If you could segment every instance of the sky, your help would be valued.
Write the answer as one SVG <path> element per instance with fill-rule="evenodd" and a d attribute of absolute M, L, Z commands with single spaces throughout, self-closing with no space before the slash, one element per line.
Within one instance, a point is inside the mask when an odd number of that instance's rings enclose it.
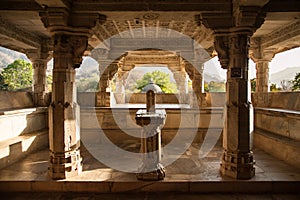
<path fill-rule="evenodd" d="M 283 70 L 289 67 L 300 67 L 300 47 L 298 48 L 293 49 L 280 53 L 276 54 L 272 60 L 269 64 L 269 73 L 272 74 Z M 204 70 L 213 72 L 213 71 L 217 70 L 221 76 L 222 77 L 226 77 L 226 72 L 227 70 L 222 69 L 219 63 L 218 58 L 219 57 L 215 57 L 209 61 L 205 63 L 204 68 Z M 255 78 L 256 74 L 255 64 L 250 58 L 249 61 L 249 66 L 250 72 L 249 77 L 250 79 Z"/>

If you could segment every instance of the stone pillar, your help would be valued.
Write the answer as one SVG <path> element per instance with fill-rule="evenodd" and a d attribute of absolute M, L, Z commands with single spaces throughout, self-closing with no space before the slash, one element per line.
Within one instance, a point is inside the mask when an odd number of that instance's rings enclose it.
<path fill-rule="evenodd" d="M 109 69 L 108 69 L 112 61 L 108 59 L 108 50 L 103 48 L 96 48 L 91 51 L 91 57 L 97 61 L 99 66 L 98 66 L 100 77 L 98 85 L 99 91 L 98 96 L 101 97 L 102 100 L 99 99 L 97 106 L 105 106 L 106 104 L 105 102 L 107 89 L 109 86 L 109 81 L 108 83 L 109 78 L 108 71 L 109 73 Z"/>
<path fill-rule="evenodd" d="M 52 95 L 52 102 L 49 108 L 49 127 L 50 125 L 49 133 L 50 159 L 49 174 L 54 179 L 62 179 L 79 174 L 82 170 L 82 160 L 79 149 L 80 145 L 79 110 L 79 106 L 77 102 L 75 80 L 75 69 L 81 61 L 78 62 L 77 57 L 83 54 L 83 52 L 87 46 L 87 37 L 83 36 L 75 36 L 63 34 L 58 34 L 54 36 L 54 50 L 53 54 L 54 60 L 53 76 Z"/>
<path fill-rule="evenodd" d="M 179 102 L 180 104 L 184 104 L 188 101 L 186 101 L 186 97 L 188 92 L 188 84 L 187 80 L 186 73 L 185 71 L 176 71 L 178 72 L 174 72 L 174 78 L 176 82 L 179 92 Z"/>
<path fill-rule="evenodd" d="M 136 116 L 136 121 L 138 125 L 142 127 L 141 146 L 141 151 L 142 163 L 140 167 L 139 165 L 138 172 L 136 175 L 138 180 L 160 180 L 164 179 L 165 175 L 164 168 L 161 163 L 161 127 L 165 124 L 166 114 L 165 110 L 159 109 L 161 110 L 155 110 L 155 91 L 149 90 L 146 94 L 146 110 L 142 109 L 137 111 Z"/>
<path fill-rule="evenodd" d="M 79 174 L 82 170 L 82 159 L 80 155 L 80 118 L 79 106 L 76 101 L 75 72 L 75 68 L 80 67 L 84 53 L 88 45 L 88 39 L 91 34 L 91 30 L 101 18 L 104 23 L 105 17 L 98 14 L 72 13 L 70 8 L 58 8 L 46 7 L 40 14 L 43 23 L 52 36 L 53 44 L 53 56 L 54 60 L 52 92 L 52 101 L 49 107 L 49 147 L 50 151 L 49 174 L 52 179 L 64 179 Z"/>
<path fill-rule="evenodd" d="M 254 161 L 250 145 L 250 135 L 253 128 L 251 122 L 253 118 L 251 119 L 252 108 L 251 99 L 251 93 L 248 70 L 249 40 L 253 33 L 263 24 L 266 14 L 263 6 L 269 1 L 264 0 L 260 1 L 236 1 L 233 6 L 232 14 L 223 16 L 221 21 L 220 16 L 206 13 L 201 13 L 198 17 L 199 23 L 214 31 L 214 46 L 217 53 L 222 68 L 227 69 L 226 98 L 226 105 L 224 113 L 225 119 L 223 134 L 223 152 L 221 166 L 220 170 L 223 175 L 239 179 L 249 179 L 255 175 Z"/>
<path fill-rule="evenodd" d="M 196 63 L 193 65 L 190 63 L 185 63 L 185 69 L 189 76 L 192 81 L 193 94 L 192 92 L 190 95 L 190 106 L 193 108 L 199 108 L 206 105 L 205 100 L 205 95 L 203 92 L 203 70 L 204 64 L 202 63 Z"/>
<path fill-rule="evenodd" d="M 262 92 L 266 93 L 270 91 L 269 84 L 269 63 L 275 55 L 273 51 L 263 51 L 261 54 L 256 57 L 252 56 L 253 59 L 256 65 L 256 92 Z"/>
<path fill-rule="evenodd" d="M 124 75 L 121 71 L 119 71 L 116 76 L 116 90 L 115 95 L 117 103 L 124 104 L 125 102 L 125 82 L 123 74 Z"/>
<path fill-rule="evenodd" d="M 223 146 L 224 150 L 222 155 L 221 172 L 224 175 L 239 179 L 248 179 L 254 176 L 255 172 L 253 156 L 252 152 L 250 149 L 250 132 L 251 128 L 250 119 L 250 112 L 252 108 L 251 101 L 250 86 L 248 76 L 248 49 L 251 32 L 245 31 L 238 31 L 225 34 L 215 34 L 215 49 L 222 54 L 220 50 L 226 48 L 227 55 L 219 56 L 223 60 L 222 67 L 228 66 L 227 69 L 226 98 L 225 125 L 223 133 Z"/>
<path fill-rule="evenodd" d="M 27 52 L 26 53 L 27 57 L 31 60 L 33 67 L 33 97 L 34 105 L 37 106 L 47 106 L 47 103 L 45 98 L 47 91 L 48 93 L 47 82 L 47 74 L 46 76 L 47 64 L 48 62 L 50 57 L 48 52 L 33 51 L 29 51 Z"/>

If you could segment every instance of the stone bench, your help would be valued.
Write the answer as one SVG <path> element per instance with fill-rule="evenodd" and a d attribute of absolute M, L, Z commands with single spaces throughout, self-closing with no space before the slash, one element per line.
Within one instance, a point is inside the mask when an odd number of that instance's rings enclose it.
<path fill-rule="evenodd" d="M 22 109 L 0 110 L 0 168 L 5 167 L 15 162 L 29 154 L 37 150 L 48 147 L 48 112 L 47 108 L 26 108 Z"/>
<path fill-rule="evenodd" d="M 255 146 L 269 153 L 275 157 L 284 161 L 291 165 L 299 168 L 300 164 L 300 111 L 273 108 L 255 107 L 255 117 L 254 142 L 254 146 Z"/>

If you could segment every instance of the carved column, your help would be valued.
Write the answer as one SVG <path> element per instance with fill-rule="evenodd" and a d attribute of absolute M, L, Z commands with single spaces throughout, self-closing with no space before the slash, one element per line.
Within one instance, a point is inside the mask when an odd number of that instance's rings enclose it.
<path fill-rule="evenodd" d="M 79 106 L 77 102 L 75 80 L 75 71 L 74 67 L 77 67 L 81 62 L 81 57 L 87 46 L 87 37 L 83 36 L 75 36 L 63 34 L 56 34 L 54 37 L 54 50 L 53 54 L 54 60 L 52 94 L 52 102 L 49 111 L 50 128 L 49 132 L 50 158 L 49 174 L 54 179 L 60 179 L 79 174 L 82 170 L 82 160 L 79 149 L 80 145 L 79 114 Z"/>
<path fill-rule="evenodd" d="M 273 51 L 263 50 L 262 52 L 258 52 L 252 55 L 252 58 L 256 65 L 256 92 L 262 92 L 266 93 L 270 91 L 269 86 L 269 63 L 275 55 Z"/>
<path fill-rule="evenodd" d="M 190 106 L 193 108 L 198 108 L 206 105 L 205 100 L 205 95 L 203 92 L 203 70 L 204 64 L 202 63 L 194 63 L 193 65 L 190 63 L 185 62 L 185 69 L 187 73 L 192 81 L 193 94 L 192 92 L 190 95 Z"/>
<path fill-rule="evenodd" d="M 47 106 L 47 103 L 45 98 L 47 91 L 48 93 L 47 82 L 47 77 L 46 72 L 47 68 L 47 64 L 50 58 L 49 53 L 47 52 L 43 52 L 36 50 L 32 51 L 27 51 L 26 54 L 31 61 L 33 66 L 33 95 L 34 105 L 37 106 Z"/>
<path fill-rule="evenodd" d="M 254 176 L 255 173 L 253 155 L 250 149 L 250 132 L 251 128 L 250 119 L 250 114 L 252 107 L 248 76 L 248 49 L 251 32 L 245 31 L 238 31 L 225 34 L 215 34 L 215 46 L 219 56 L 220 53 L 220 62 L 225 69 L 227 64 L 226 103 L 226 110 L 225 114 L 226 116 L 225 125 L 223 133 L 223 149 L 224 147 L 221 166 L 221 174 L 239 179 L 248 179 Z M 223 51 L 218 51 L 221 49 L 227 53 L 221 57 Z"/>
<path fill-rule="evenodd" d="M 186 73 L 185 71 L 176 71 L 178 72 L 174 72 L 174 78 L 177 84 L 177 85 L 179 92 L 179 103 L 181 104 L 185 104 L 186 102 L 186 98 L 188 91 L 188 84 L 187 80 Z"/>
<path fill-rule="evenodd" d="M 75 72 L 75 68 L 81 67 L 82 57 L 88 45 L 88 38 L 91 33 L 91 29 L 95 26 L 100 16 L 96 14 L 87 15 L 82 13 L 73 14 L 70 9 L 62 8 L 47 8 L 39 14 L 45 26 L 51 34 L 53 42 L 53 56 L 54 60 L 52 92 L 52 102 L 49 108 L 49 145 L 50 151 L 49 174 L 52 179 L 64 179 L 74 175 L 78 175 L 82 170 L 82 159 L 80 155 L 80 135 L 79 106 L 76 101 Z"/>

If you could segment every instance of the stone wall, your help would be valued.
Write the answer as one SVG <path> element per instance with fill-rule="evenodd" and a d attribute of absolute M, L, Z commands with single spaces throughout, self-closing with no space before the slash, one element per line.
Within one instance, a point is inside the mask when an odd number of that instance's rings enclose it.
<path fill-rule="evenodd" d="M 23 108 L 27 108 L 34 107 L 33 99 L 32 97 L 32 93 L 28 92 L 16 92 L 0 91 L 0 110 L 6 110 Z"/>
<path fill-rule="evenodd" d="M 121 143 L 127 140 L 135 140 L 139 142 L 138 136 L 140 138 L 141 128 L 135 123 L 135 114 L 138 109 L 126 109 L 116 108 L 112 109 L 108 108 L 81 108 L 81 114 L 80 118 L 81 122 L 81 134 L 87 134 L 91 132 L 99 131 L 101 129 L 110 140 L 114 143 Z M 212 132 L 212 131 L 221 133 L 223 126 L 223 108 L 215 108 L 213 109 L 208 108 L 199 110 L 185 109 L 166 109 L 167 115 L 166 122 L 162 130 L 162 142 L 166 144 L 170 142 L 176 135 L 179 129 L 187 134 L 194 132 L 196 132 L 195 140 L 196 142 L 203 141 L 206 134 Z M 136 137 L 132 136 L 133 133 Z"/>
<path fill-rule="evenodd" d="M 276 108 L 292 110 L 296 110 L 300 111 L 300 92 L 272 92 L 268 93 L 252 93 L 252 100 L 254 107 L 261 107 Z"/>

